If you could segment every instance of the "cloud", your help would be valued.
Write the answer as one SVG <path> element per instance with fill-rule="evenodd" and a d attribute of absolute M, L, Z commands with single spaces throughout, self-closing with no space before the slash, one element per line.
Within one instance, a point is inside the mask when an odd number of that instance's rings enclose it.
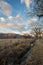
<path fill-rule="evenodd" d="M 11 15 L 12 9 L 11 5 L 6 2 L 1 0 L 0 3 L 0 13 L 5 14 L 3 15 L 10 16 Z"/>
<path fill-rule="evenodd" d="M 9 28 L 13 26 L 13 24 L 12 23 L 8 23 L 6 24 L 0 24 L 0 28 Z"/>
<path fill-rule="evenodd" d="M 14 24 L 14 28 L 20 29 L 24 27 L 24 25 L 20 24 Z"/>
<path fill-rule="evenodd" d="M 1 23 L 0 24 L 0 29 L 9 29 L 13 31 L 13 30 L 18 31 L 26 30 L 25 29 L 25 27 L 23 23 L 23 17 L 19 14 L 18 13 L 15 17 L 13 16 L 8 16 L 7 18 L 1 17 L 0 19 Z"/>
<path fill-rule="evenodd" d="M 19 22 L 23 21 L 23 17 L 19 14 L 17 14 L 16 17 L 10 16 L 8 16 L 8 19 L 11 21 Z"/>
<path fill-rule="evenodd" d="M 0 29 L 8 29 L 16 31 L 20 31 L 18 32 L 23 31 L 25 30 L 25 26 L 21 24 L 18 24 L 8 23 L 6 24 L 0 24 Z"/>
<path fill-rule="evenodd" d="M 11 28 L 20 32 L 25 31 L 25 25 L 19 24 L 14 25 L 14 28 Z"/>
<path fill-rule="evenodd" d="M 36 18 L 30 18 L 32 19 L 28 20 L 28 25 L 31 26 L 35 24 L 33 23 L 36 23 L 38 19 Z"/>
<path fill-rule="evenodd" d="M 6 25 L 8 28 L 13 27 L 14 24 L 12 23 L 7 23 Z"/>
<path fill-rule="evenodd" d="M 4 25 L 0 24 L 0 28 L 3 28 L 3 26 Z"/>
<path fill-rule="evenodd" d="M 29 21 L 28 19 L 27 26 L 31 28 L 30 29 L 37 26 L 41 26 L 43 29 L 43 17 L 39 19 L 40 18 L 35 17 L 37 18 L 31 18 Z"/>
<path fill-rule="evenodd" d="M 29 20 L 26 23 L 24 21 L 23 17 L 20 14 L 17 14 L 16 17 L 13 16 L 8 16 L 8 18 L 6 19 L 2 17 L 0 18 L 2 22 L 3 20 L 4 24 L 3 23 L 0 23 L 0 29 L 4 29 L 4 30 L 7 29 L 7 30 L 18 31 L 21 32 L 29 30 L 30 27 L 28 29 L 28 25 L 30 25 L 30 26 L 35 23 L 37 21 L 37 18 L 32 18 Z M 5 21 L 5 22 L 4 21 Z M 17 22 L 16 22 L 17 21 Z M 21 22 L 21 23 L 20 23 Z M 24 24 L 25 23 L 25 24 Z"/>
<path fill-rule="evenodd" d="M 21 3 L 25 3 L 26 5 L 26 7 L 30 7 L 31 3 L 32 5 L 32 0 L 21 0 Z"/>
<path fill-rule="evenodd" d="M 17 16 L 15 18 L 16 21 L 22 21 L 23 19 L 20 14 L 17 14 Z"/>
<path fill-rule="evenodd" d="M 1 16 L 0 20 L 2 23 L 6 22 L 6 19 L 2 17 Z"/>
<path fill-rule="evenodd" d="M 13 16 L 8 16 L 8 19 L 13 19 Z"/>

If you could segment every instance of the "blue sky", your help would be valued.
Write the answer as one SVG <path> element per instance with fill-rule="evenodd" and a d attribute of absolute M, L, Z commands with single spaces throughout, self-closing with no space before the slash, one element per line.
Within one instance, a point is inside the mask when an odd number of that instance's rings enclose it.
<path fill-rule="evenodd" d="M 31 29 L 32 26 L 33 28 L 33 24 L 37 23 L 38 17 L 37 16 L 32 14 L 33 12 L 33 8 L 34 8 L 36 4 L 35 5 L 34 0 L 0 0 L 0 33 L 30 33 Z M 29 13 L 29 14 L 26 13 L 30 12 Z"/>

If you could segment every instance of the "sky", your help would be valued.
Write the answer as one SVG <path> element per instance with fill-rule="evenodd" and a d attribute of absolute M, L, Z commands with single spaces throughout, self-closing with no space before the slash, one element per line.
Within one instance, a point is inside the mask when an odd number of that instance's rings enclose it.
<path fill-rule="evenodd" d="M 32 27 L 36 25 L 36 22 L 37 24 L 43 24 L 39 22 L 37 22 L 38 20 L 38 17 L 32 13 L 35 11 L 33 11 L 35 6 L 37 5 L 34 3 L 34 0 L 0 0 L 0 33 L 30 33 Z M 43 19 L 43 18 L 41 18 L 40 20 L 42 23 Z M 35 25 L 33 25 L 34 23 Z"/>

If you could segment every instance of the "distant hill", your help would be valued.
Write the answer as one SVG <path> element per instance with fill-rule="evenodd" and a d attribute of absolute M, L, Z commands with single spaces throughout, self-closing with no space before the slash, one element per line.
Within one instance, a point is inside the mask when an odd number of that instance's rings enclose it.
<path fill-rule="evenodd" d="M 19 34 L 9 33 L 5 34 L 7 33 L 0 33 L 0 39 L 11 39 L 15 38 L 13 39 L 18 38 L 31 38 L 32 36 L 28 34 L 21 35 Z"/>

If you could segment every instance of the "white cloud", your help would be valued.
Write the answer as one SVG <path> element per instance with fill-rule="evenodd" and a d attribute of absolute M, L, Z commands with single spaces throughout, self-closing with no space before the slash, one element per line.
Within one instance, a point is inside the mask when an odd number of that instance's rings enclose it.
<path fill-rule="evenodd" d="M 8 16 L 8 19 L 11 19 L 9 20 L 13 19 L 13 16 Z"/>
<path fill-rule="evenodd" d="M 7 23 L 9 24 L 0 24 L 0 28 L 8 28 L 13 27 L 13 24 L 11 23 Z"/>
<path fill-rule="evenodd" d="M 16 30 L 20 32 L 25 31 L 25 26 L 21 24 L 17 24 L 15 25 L 14 23 L 14 27 L 12 29 Z"/>
<path fill-rule="evenodd" d="M 6 24 L 8 28 L 11 27 L 13 27 L 14 24 L 13 23 L 9 23 L 7 24 Z"/>
<path fill-rule="evenodd" d="M 22 24 L 14 24 L 14 28 L 20 29 L 24 27 L 23 26 Z"/>
<path fill-rule="evenodd" d="M 28 25 L 34 25 L 34 23 L 36 23 L 38 19 L 36 18 L 30 18 L 32 19 L 28 20 Z"/>
<path fill-rule="evenodd" d="M 23 20 L 23 19 L 20 14 L 16 14 L 18 15 L 15 17 L 16 22 L 17 20 L 18 22 Z"/>
<path fill-rule="evenodd" d="M 6 22 L 6 19 L 2 17 L 0 19 L 1 22 Z"/>
<path fill-rule="evenodd" d="M 0 24 L 0 29 L 8 29 L 16 31 L 20 31 L 18 32 L 25 30 L 25 29 L 24 25 L 21 24 L 17 24 L 10 23 L 6 24 Z"/>
<path fill-rule="evenodd" d="M 16 17 L 12 16 L 8 16 L 8 18 L 9 20 L 15 22 L 13 21 L 18 22 L 19 22 L 23 21 L 23 17 L 19 14 L 17 14 Z"/>
<path fill-rule="evenodd" d="M 5 14 L 3 15 L 10 16 L 11 15 L 12 9 L 11 5 L 6 2 L 5 2 L 1 0 L 0 3 L 0 13 Z"/>
<path fill-rule="evenodd" d="M 26 5 L 26 7 L 30 7 L 31 3 L 32 5 L 32 0 L 21 0 L 21 3 L 25 3 Z"/>
<path fill-rule="evenodd" d="M 18 13 L 15 17 L 13 16 L 9 16 L 6 18 L 4 24 L 2 23 L 4 22 L 0 23 L 0 29 L 6 30 L 4 29 L 8 30 L 13 30 L 12 31 L 14 30 L 15 32 L 18 31 L 20 32 L 25 31 L 25 24 L 23 24 L 24 18 L 19 14 Z M 1 17 L 1 21 L 3 21 L 5 20 L 3 19 L 5 18 Z M 8 32 L 9 32 L 10 31 L 8 31 Z"/>

